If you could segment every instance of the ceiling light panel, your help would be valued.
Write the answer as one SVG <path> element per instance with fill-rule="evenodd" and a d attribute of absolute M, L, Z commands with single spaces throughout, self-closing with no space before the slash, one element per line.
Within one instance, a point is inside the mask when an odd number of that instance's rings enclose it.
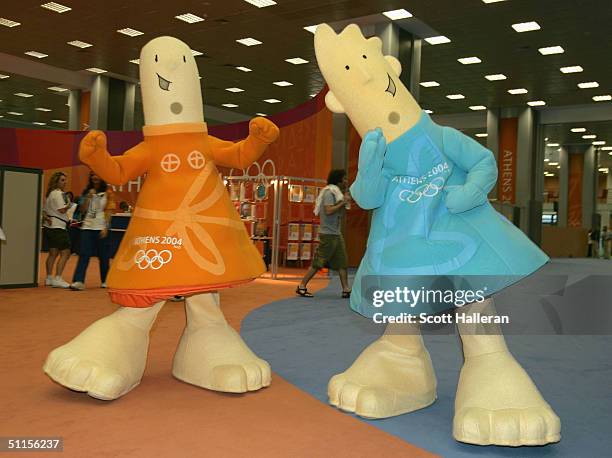
<path fill-rule="evenodd" d="M 266 113 L 258 112 L 254 114 L 258 115 L 256 116 L 268 116 Z"/>
<path fill-rule="evenodd" d="M 17 116 L 21 116 L 24 114 L 20 112 L 15 112 L 11 111 L 6 113 L 12 115 Z"/>
<path fill-rule="evenodd" d="M 572 127 L 571 132 L 578 133 L 586 132 L 586 128 L 573 128 Z"/>
<path fill-rule="evenodd" d="M 597 82 L 585 82 L 581 83 L 578 83 L 577 86 L 581 89 L 595 88 L 599 87 L 599 83 Z"/>
<path fill-rule="evenodd" d="M 275 5 L 278 3 L 272 0 L 243 0 L 259 8 L 261 8 Z"/>
<path fill-rule="evenodd" d="M 46 108 L 42 107 L 38 107 L 34 109 L 37 111 L 46 112 L 50 112 L 53 110 Z"/>
<path fill-rule="evenodd" d="M 38 59 L 48 57 L 48 55 L 37 51 L 26 51 L 25 54 L 33 57 L 40 58 Z"/>
<path fill-rule="evenodd" d="M 62 124 L 60 123 L 67 123 L 65 122 L 67 121 L 58 119 L 57 119 L 50 120 L 53 122 Z"/>
<path fill-rule="evenodd" d="M 205 20 L 205 19 L 201 17 L 191 13 L 186 13 L 175 16 L 175 18 L 190 24 L 201 22 Z"/>
<path fill-rule="evenodd" d="M 606 101 L 608 101 L 612 100 L 612 96 L 610 95 L 600 95 L 592 97 L 594 98 L 592 99 L 597 102 Z"/>
<path fill-rule="evenodd" d="M 585 139 L 593 139 L 597 138 L 597 136 L 593 134 L 586 134 L 588 135 L 583 135 L 582 138 Z"/>
<path fill-rule="evenodd" d="M 277 81 L 272 84 L 282 87 L 292 86 L 293 84 L 293 83 L 286 81 Z"/>
<path fill-rule="evenodd" d="M 309 61 L 304 59 L 300 57 L 297 57 L 293 58 L 285 59 L 285 61 L 295 65 L 298 65 L 308 63 Z"/>
<path fill-rule="evenodd" d="M 117 32 L 127 36 L 132 37 L 143 35 L 144 33 L 138 30 L 130 28 L 125 28 L 117 30 Z"/>
<path fill-rule="evenodd" d="M 583 72 L 584 69 L 580 66 L 567 66 L 569 67 L 564 67 L 560 68 L 560 71 L 565 74 Z"/>
<path fill-rule="evenodd" d="M 0 81 L 1 79 L 5 79 L 9 78 L 9 75 L 0 74 Z"/>
<path fill-rule="evenodd" d="M 486 133 L 478 133 L 477 132 L 476 137 L 483 138 L 487 137 L 489 135 Z"/>
<path fill-rule="evenodd" d="M 203 55 L 203 53 L 199 51 L 191 49 L 192 50 L 190 50 L 193 57 L 195 57 Z"/>
<path fill-rule="evenodd" d="M 247 67 L 242 66 L 238 66 L 238 67 L 235 68 L 243 72 L 250 72 L 253 70 Z"/>
<path fill-rule="evenodd" d="M 229 103 L 225 103 L 221 105 L 228 108 L 235 108 L 239 106 L 237 104 Z"/>
<path fill-rule="evenodd" d="M 434 113 L 433 111 L 429 109 L 425 109 L 424 111 L 429 114 L 433 114 Z"/>
<path fill-rule="evenodd" d="M 523 88 L 517 88 L 515 89 L 511 89 L 507 92 L 513 95 L 525 94 L 529 91 L 527 89 Z"/>
<path fill-rule="evenodd" d="M 78 40 L 72 40 L 74 41 L 67 42 L 67 44 L 83 49 L 88 48 L 93 46 L 92 44 Z"/>
<path fill-rule="evenodd" d="M 435 36 L 433 37 L 425 38 L 425 41 L 432 45 L 436 45 L 443 44 L 451 42 L 451 40 L 445 36 Z"/>
<path fill-rule="evenodd" d="M 560 46 L 549 46 L 551 47 L 547 47 L 539 48 L 538 51 L 543 55 L 549 55 L 560 54 L 564 53 L 564 49 Z"/>
<path fill-rule="evenodd" d="M 594 145 L 597 146 L 602 146 L 606 144 L 606 141 L 595 141 L 591 143 Z"/>
<path fill-rule="evenodd" d="M 33 97 L 33 94 L 18 92 L 19 93 L 14 93 L 14 95 L 20 97 L 24 98 L 28 98 Z"/>
<path fill-rule="evenodd" d="M 246 46 L 254 46 L 262 44 L 262 42 L 258 40 L 251 37 L 246 37 L 248 38 L 244 38 L 236 40 L 237 42 Z"/>
<path fill-rule="evenodd" d="M 64 92 L 69 90 L 66 88 L 55 86 L 51 86 L 53 87 L 48 87 L 48 89 L 53 91 L 56 92 Z"/>
<path fill-rule="evenodd" d="M 426 81 L 424 82 L 420 82 L 420 85 L 424 87 L 437 87 L 441 84 L 435 81 Z"/>
<path fill-rule="evenodd" d="M 32 124 L 37 125 L 39 125 L 42 126 L 47 124 L 44 122 L 33 122 Z"/>
<path fill-rule="evenodd" d="M 314 34 L 318 26 L 319 25 L 310 25 L 312 26 L 308 26 L 302 27 L 309 32 Z"/>
<path fill-rule="evenodd" d="M 229 87 L 231 88 L 227 88 L 224 90 L 235 93 L 244 92 L 244 89 L 243 89 L 236 87 Z"/>
<path fill-rule="evenodd" d="M 282 101 L 277 99 L 272 98 L 270 99 L 265 99 L 263 100 L 264 102 L 272 104 L 279 103 Z"/>
<path fill-rule="evenodd" d="M 496 81 L 508 79 L 507 78 L 504 74 L 492 74 L 490 75 L 486 75 L 485 78 L 490 81 Z"/>
<path fill-rule="evenodd" d="M 465 97 L 464 95 L 460 94 L 451 94 L 446 96 L 448 99 L 455 100 L 464 99 Z"/>
<path fill-rule="evenodd" d="M 474 111 L 478 111 L 485 110 L 488 108 L 486 106 L 480 105 L 476 105 L 472 106 L 469 106 L 469 110 L 470 109 Z"/>
<path fill-rule="evenodd" d="M 483 2 L 483 3 L 487 4 L 501 2 L 506 0 L 482 0 Z"/>
<path fill-rule="evenodd" d="M 526 103 L 530 106 L 542 106 L 546 105 L 546 102 L 541 100 L 536 100 L 538 101 L 530 101 Z"/>
<path fill-rule="evenodd" d="M 64 13 L 72 10 L 73 9 L 69 7 L 55 2 L 49 2 L 41 5 L 43 8 L 59 13 Z"/>
<path fill-rule="evenodd" d="M 409 18 L 413 16 L 411 13 L 404 9 L 399 9 L 395 10 L 392 10 L 381 13 L 392 20 L 396 20 Z"/>
<path fill-rule="evenodd" d="M 128 62 L 139 65 L 139 59 L 133 59 Z"/>
<path fill-rule="evenodd" d="M 481 63 L 482 62 L 480 58 L 474 56 L 472 57 L 468 57 L 460 58 L 457 60 L 461 63 L 465 65 Z"/>
<path fill-rule="evenodd" d="M 530 22 L 526 22 L 514 24 L 513 23 L 512 27 L 514 30 L 520 33 L 532 31 L 540 30 L 541 28 L 537 22 L 533 21 L 528 21 Z"/>
<path fill-rule="evenodd" d="M 98 68 L 96 67 L 90 67 L 92 68 L 87 68 L 86 70 L 93 73 L 100 74 L 108 72 L 106 71 L 108 70 Z"/>
<path fill-rule="evenodd" d="M 19 26 L 21 23 L 15 21 L 9 20 L 11 19 L 1 18 L 0 16 L 0 25 L 11 28 L 14 27 Z"/>

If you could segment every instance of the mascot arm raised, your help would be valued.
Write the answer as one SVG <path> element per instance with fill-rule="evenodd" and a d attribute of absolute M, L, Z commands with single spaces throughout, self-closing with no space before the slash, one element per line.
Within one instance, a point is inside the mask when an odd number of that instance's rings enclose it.
<path fill-rule="evenodd" d="M 386 141 L 381 129 L 377 128 L 366 133 L 360 146 L 357 178 L 350 188 L 351 196 L 360 207 L 367 210 L 374 209 L 383 205 L 386 191 L 390 179 L 384 174 L 383 165 L 386 148 Z"/>
<path fill-rule="evenodd" d="M 114 185 L 121 185 L 142 175 L 147 171 L 150 155 L 147 147 L 144 142 L 137 145 L 129 150 L 121 156 L 111 156 L 107 149 L 107 139 L 105 134 L 101 131 L 90 131 L 83 139 L 80 144 L 79 153 L 80 160 L 87 165 L 98 175 L 105 181 Z"/>
<path fill-rule="evenodd" d="M 462 185 L 445 188 L 447 193 L 445 203 L 451 213 L 459 213 L 467 211 L 481 205 L 487 201 L 487 195 L 496 183 L 498 171 L 496 162 L 492 152 L 484 147 L 474 140 L 452 128 L 446 127 L 443 134 L 444 154 L 458 167 L 467 173 L 466 182 Z"/>
<path fill-rule="evenodd" d="M 209 135 L 211 150 L 214 162 L 218 165 L 231 168 L 245 168 L 257 160 L 265 151 L 268 145 L 274 142 L 279 137 L 279 128 L 273 123 L 267 119 L 259 117 L 251 120 L 249 124 L 249 134 L 247 138 L 238 142 L 225 141 Z"/>

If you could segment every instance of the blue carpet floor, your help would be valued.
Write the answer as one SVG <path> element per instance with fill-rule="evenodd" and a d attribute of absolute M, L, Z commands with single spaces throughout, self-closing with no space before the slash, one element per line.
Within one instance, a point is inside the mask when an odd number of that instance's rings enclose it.
<path fill-rule="evenodd" d="M 509 347 L 520 363 L 524 366 L 562 421 L 562 439 L 560 443 L 542 447 L 481 447 L 458 443 L 452 439 L 453 402 L 462 359 L 458 338 L 447 329 L 437 330 L 424 337 L 434 365 L 438 381 L 438 399 L 432 406 L 416 412 L 384 420 L 364 421 L 420 447 L 446 457 L 500 456 L 505 457 L 559 457 L 584 458 L 612 456 L 612 302 L 608 283 L 612 286 L 612 262 L 593 260 L 558 260 L 547 265 L 531 279 L 536 281 L 526 288 L 533 292 L 534 284 L 550 289 L 549 279 L 559 275 L 567 277 L 565 293 L 534 300 L 524 287 L 507 288 L 496 303 L 500 315 L 514 307 L 512 320 L 526 326 L 526 330 L 517 325 L 507 338 Z M 270 363 L 274 372 L 327 405 L 326 387 L 330 377 L 345 370 L 362 350 L 382 333 L 382 327 L 350 311 L 347 301 L 339 298 L 339 284 L 335 278 L 326 289 L 319 292 L 314 299 L 293 298 L 269 304 L 252 312 L 242 323 L 242 335 L 253 350 Z M 602 281 L 588 275 L 610 275 L 609 282 Z M 582 324 L 573 326 L 572 318 L 581 317 Z M 582 331 L 593 335 L 577 335 L 575 331 Z M 597 322 L 589 333 L 589 322 Z"/>

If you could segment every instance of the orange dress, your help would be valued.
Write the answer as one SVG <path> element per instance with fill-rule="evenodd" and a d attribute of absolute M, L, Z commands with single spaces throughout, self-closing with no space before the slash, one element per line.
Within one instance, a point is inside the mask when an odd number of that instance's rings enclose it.
<path fill-rule="evenodd" d="M 138 198 L 133 216 L 109 272 L 107 283 L 112 301 L 123 306 L 147 307 L 176 295 L 188 295 L 221 289 L 252 280 L 265 271 L 261 256 L 250 239 L 244 225 L 230 200 L 215 164 L 236 168 L 244 168 L 259 158 L 269 144 L 278 137 L 278 128 L 267 119 L 257 118 L 251 121 L 251 133 L 247 139 L 236 143 L 221 140 L 207 134 L 206 123 L 188 123 L 144 127 L 144 141 L 120 156 L 112 157 L 106 150 L 105 139 L 92 142 L 86 137 L 81 144 L 80 153 L 81 160 L 91 167 L 98 175 L 111 184 L 123 184 L 146 173 L 146 178 Z"/>

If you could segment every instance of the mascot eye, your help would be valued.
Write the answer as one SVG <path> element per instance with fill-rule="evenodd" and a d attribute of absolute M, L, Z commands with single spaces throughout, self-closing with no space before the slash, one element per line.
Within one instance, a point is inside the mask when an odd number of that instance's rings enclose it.
<path fill-rule="evenodd" d="M 155 62 L 158 62 L 158 55 L 155 55 Z"/>
<path fill-rule="evenodd" d="M 367 59 L 367 56 L 366 55 L 362 55 L 363 59 Z"/>
<path fill-rule="evenodd" d="M 349 65 L 346 65 L 345 68 L 347 70 L 351 69 L 350 68 Z"/>
<path fill-rule="evenodd" d="M 184 55 L 183 58 L 183 60 L 186 64 L 186 59 Z"/>

